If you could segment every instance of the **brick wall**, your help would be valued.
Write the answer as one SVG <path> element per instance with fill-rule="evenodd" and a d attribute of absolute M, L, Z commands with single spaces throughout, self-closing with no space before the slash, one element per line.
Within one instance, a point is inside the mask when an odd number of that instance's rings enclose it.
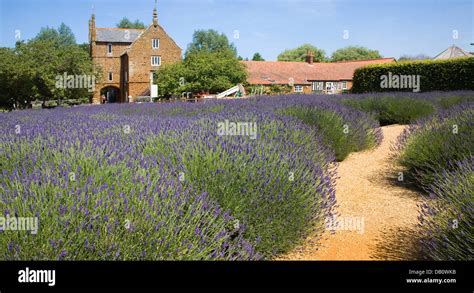
<path fill-rule="evenodd" d="M 112 43 L 112 54 L 109 55 L 107 52 L 108 43 L 104 42 L 97 42 L 92 44 L 92 55 L 93 61 L 95 66 L 101 67 L 101 79 L 98 81 L 96 81 L 96 89 L 93 96 L 93 103 L 100 103 L 100 90 L 105 87 L 110 86 L 114 86 L 120 89 L 121 81 L 121 65 L 120 56 L 125 50 L 128 47 L 129 43 Z M 113 80 L 111 81 L 108 80 L 108 74 L 110 70 L 113 74 Z"/>
<path fill-rule="evenodd" d="M 181 60 L 181 50 L 178 46 L 159 25 L 155 27 L 152 25 L 138 38 L 127 52 L 129 61 L 128 67 L 129 73 L 129 95 L 134 99 L 145 91 L 149 90 L 150 84 L 150 76 L 151 72 L 158 70 L 160 66 L 151 66 L 151 56 L 161 56 L 161 65 L 173 63 L 177 62 Z M 152 39 L 160 39 L 159 49 L 152 49 Z"/>
<path fill-rule="evenodd" d="M 112 43 L 112 54 L 108 54 L 107 47 L 109 42 L 96 42 L 91 39 L 91 56 L 95 66 L 101 68 L 102 75 L 101 79 L 96 82 L 96 88 L 91 101 L 96 104 L 100 103 L 100 93 L 102 89 L 109 86 L 113 86 L 120 89 L 120 97 L 119 102 L 126 102 L 128 96 L 131 96 L 130 102 L 134 101 L 136 97 L 142 95 L 150 90 L 150 76 L 151 72 L 158 70 L 160 66 L 151 66 L 151 56 L 161 56 L 161 65 L 177 62 L 181 60 L 181 50 L 168 34 L 163 29 L 160 25 L 152 25 L 139 36 L 133 44 L 129 43 Z M 159 49 L 153 49 L 152 44 L 152 39 L 160 39 Z M 108 81 L 109 72 L 113 72 L 113 81 Z M 91 29 L 96 29 L 92 25 Z"/>

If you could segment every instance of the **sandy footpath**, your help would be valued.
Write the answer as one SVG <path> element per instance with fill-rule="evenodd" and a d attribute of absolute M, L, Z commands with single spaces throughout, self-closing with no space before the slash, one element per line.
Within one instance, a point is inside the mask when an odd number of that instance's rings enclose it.
<path fill-rule="evenodd" d="M 356 260 L 397 259 L 389 255 L 383 255 L 380 251 L 381 243 L 399 242 L 392 244 L 396 247 L 409 250 L 410 242 L 401 240 L 393 235 L 402 234 L 406 230 L 415 226 L 417 222 L 419 197 L 415 192 L 389 182 L 386 176 L 391 174 L 390 147 L 406 126 L 393 125 L 382 128 L 384 137 L 383 143 L 375 149 L 351 154 L 337 167 L 338 178 L 336 182 L 336 192 L 337 206 L 336 211 L 339 215 L 336 221 L 330 222 L 335 232 L 326 231 L 321 238 L 309 237 L 302 246 L 280 259 L 307 260 Z"/>

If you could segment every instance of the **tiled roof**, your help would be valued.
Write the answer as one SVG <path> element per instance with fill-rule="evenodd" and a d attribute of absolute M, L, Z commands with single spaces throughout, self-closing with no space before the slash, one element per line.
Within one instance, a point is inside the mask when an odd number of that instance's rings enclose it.
<path fill-rule="evenodd" d="M 442 52 L 432 59 L 437 60 L 450 59 L 454 58 L 465 57 L 474 57 L 474 55 L 454 45 L 452 45 L 452 46 Z"/>
<path fill-rule="evenodd" d="M 310 64 L 306 62 L 265 61 L 242 61 L 246 67 L 249 75 L 248 80 L 249 84 L 260 84 L 264 85 L 275 84 L 287 84 L 292 81 L 296 84 L 308 84 L 312 81 L 318 81 L 316 80 L 327 81 L 352 80 L 355 69 L 371 64 L 376 64 L 394 62 L 395 58 L 383 58 L 379 59 L 325 63 L 316 63 Z"/>
<path fill-rule="evenodd" d="M 109 28 L 96 28 L 96 41 L 99 42 L 123 43 L 133 43 L 138 37 L 141 33 L 145 31 L 144 29 L 131 29 Z"/>

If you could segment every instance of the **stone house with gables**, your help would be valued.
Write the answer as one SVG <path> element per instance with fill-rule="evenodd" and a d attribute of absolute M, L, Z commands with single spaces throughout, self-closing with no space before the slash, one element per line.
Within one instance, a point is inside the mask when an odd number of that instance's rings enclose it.
<path fill-rule="evenodd" d="M 157 86 L 153 84 L 153 77 L 161 65 L 180 61 L 182 57 L 182 50 L 158 23 L 156 6 L 153 11 L 153 22 L 145 29 L 98 28 L 95 23 L 95 15 L 93 14 L 89 22 L 90 53 L 94 65 L 102 71 L 101 80 L 96 83 L 96 88 L 92 98 L 92 103 L 101 104 L 104 96 L 109 103 L 124 103 L 136 101 L 139 96 L 157 97 Z"/>

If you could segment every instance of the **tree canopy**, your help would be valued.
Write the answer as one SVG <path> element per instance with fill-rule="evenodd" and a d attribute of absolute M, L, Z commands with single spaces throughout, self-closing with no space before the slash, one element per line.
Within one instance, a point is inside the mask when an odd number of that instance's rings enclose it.
<path fill-rule="evenodd" d="M 144 29 L 146 28 L 144 23 L 137 19 L 135 22 L 130 21 L 127 17 L 125 17 L 115 26 L 118 28 L 138 29 Z"/>
<path fill-rule="evenodd" d="M 203 91 L 213 93 L 221 92 L 239 83 L 243 83 L 246 79 L 246 71 L 243 64 L 242 65 L 230 50 L 213 52 L 202 50 L 188 53 L 183 62 L 161 66 L 155 79 L 159 89 L 159 95 L 164 96 L 179 95 L 184 92 L 198 92 Z"/>
<path fill-rule="evenodd" d="M 332 54 L 331 59 L 332 62 L 343 61 L 358 60 L 362 60 L 382 58 L 381 54 L 376 50 L 371 50 L 367 48 L 359 46 L 347 46 L 349 47 L 342 48 L 337 50 Z"/>
<path fill-rule="evenodd" d="M 59 76 L 70 75 L 89 75 L 98 78 L 98 74 L 94 70 L 88 52 L 82 47 L 76 44 L 73 32 L 63 23 L 58 30 L 51 28 L 43 28 L 37 36 L 29 41 L 17 42 L 15 48 L 0 48 L 0 106 L 9 109 L 16 107 L 29 107 L 34 100 L 40 100 L 81 99 L 89 95 L 88 88 L 70 88 L 58 87 L 57 81 Z"/>
<path fill-rule="evenodd" d="M 206 52 L 218 52 L 227 51 L 231 52 L 233 56 L 237 56 L 237 52 L 236 48 L 232 42 L 231 44 L 225 34 L 221 34 L 215 30 L 210 29 L 208 30 L 198 30 L 194 32 L 192 42 L 188 46 L 185 55 L 197 52 L 205 51 Z"/>
<path fill-rule="evenodd" d="M 265 61 L 265 60 L 261 55 L 261 54 L 257 52 L 257 54 L 256 52 L 253 56 L 252 61 Z"/>
<path fill-rule="evenodd" d="M 306 61 L 306 58 L 308 51 L 312 52 L 314 56 L 314 61 L 317 62 L 325 62 L 326 60 L 325 51 L 314 46 L 310 44 L 305 44 L 293 49 L 286 50 L 278 55 L 277 60 L 280 61 Z"/>
<path fill-rule="evenodd" d="M 397 60 L 400 61 L 405 61 L 422 60 L 428 60 L 433 59 L 429 56 L 424 54 L 419 54 L 414 56 L 410 55 L 403 55 Z"/>
<path fill-rule="evenodd" d="M 61 22 L 61 25 L 56 29 L 48 27 L 42 28 L 38 34 L 33 40 L 40 41 L 47 41 L 47 40 L 55 42 L 58 46 L 76 45 L 76 41 L 75 37 L 72 31 L 68 26 Z"/>

